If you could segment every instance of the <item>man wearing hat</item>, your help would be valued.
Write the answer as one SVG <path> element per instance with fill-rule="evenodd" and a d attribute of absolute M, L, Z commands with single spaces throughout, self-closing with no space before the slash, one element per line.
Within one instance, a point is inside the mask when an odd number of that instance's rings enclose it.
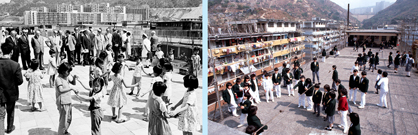
<path fill-rule="evenodd" d="M 23 70 L 27 70 L 29 65 L 30 65 L 30 59 L 31 61 L 30 54 L 30 49 L 28 35 L 28 29 L 23 29 L 23 31 L 22 35 L 18 40 L 18 45 L 20 49 L 21 53 L 21 57 L 23 68 Z"/>
<path fill-rule="evenodd" d="M 143 38 L 142 51 L 141 55 L 143 62 L 142 62 L 145 66 L 143 67 L 148 68 L 150 64 L 147 56 L 149 55 L 150 52 L 151 54 L 150 46 L 151 48 L 151 43 L 149 39 L 148 38 L 147 34 L 143 33 L 142 38 Z M 153 57 L 148 57 L 151 58 Z"/>

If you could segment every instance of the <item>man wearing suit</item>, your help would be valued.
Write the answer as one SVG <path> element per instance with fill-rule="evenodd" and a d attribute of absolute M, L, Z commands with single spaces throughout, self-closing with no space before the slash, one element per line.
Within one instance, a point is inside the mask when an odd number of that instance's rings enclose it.
<path fill-rule="evenodd" d="M 16 36 L 17 34 L 17 33 L 14 29 L 12 32 L 11 30 L 11 34 L 10 37 L 6 38 L 5 43 L 7 44 L 11 44 L 9 45 L 13 46 L 13 53 L 11 57 L 12 60 L 16 62 L 18 62 L 19 54 L 20 54 L 19 47 L 17 43 L 18 41 L 16 40 L 18 40 Z"/>
<path fill-rule="evenodd" d="M 82 34 L 80 32 L 79 28 L 77 27 L 75 28 L 74 29 L 75 33 L 73 34 L 73 38 L 74 37 L 76 41 L 75 48 L 74 57 L 79 65 L 81 63 L 80 59 L 81 59 L 82 41 Z"/>
<path fill-rule="evenodd" d="M 277 98 L 280 98 L 281 96 L 281 88 L 280 84 L 282 79 L 282 75 L 279 73 L 279 69 L 277 68 L 275 68 L 274 71 L 275 72 L 272 76 L 272 80 L 274 87 L 275 92 L 276 90 L 276 94 Z"/>
<path fill-rule="evenodd" d="M 92 40 L 90 39 L 89 30 L 84 30 L 81 38 L 82 40 L 82 47 L 83 49 L 89 51 L 87 52 L 82 52 L 83 58 L 83 66 L 91 64 L 90 63 L 90 56 L 94 56 L 91 54 L 93 53 L 92 46 Z"/>
<path fill-rule="evenodd" d="M 118 56 L 121 50 L 122 44 L 122 39 L 120 35 L 120 30 L 117 30 L 117 33 L 116 30 L 117 29 L 112 30 L 115 32 L 112 35 L 112 49 L 115 55 L 114 54 L 115 58 L 114 60 L 117 61 L 116 57 Z"/>
<path fill-rule="evenodd" d="M 364 107 L 366 103 L 366 95 L 368 91 L 369 84 L 369 80 L 366 78 L 367 74 L 367 73 L 368 72 L 364 71 L 361 73 L 362 77 L 360 80 L 360 82 L 358 86 L 358 87 L 361 92 L 361 102 L 359 107 L 357 107 L 361 109 L 364 108 Z"/>
<path fill-rule="evenodd" d="M 317 58 L 315 58 L 317 57 L 313 58 L 313 62 L 311 64 L 311 69 L 313 77 L 313 82 L 315 85 L 315 75 L 316 75 L 318 82 L 319 83 L 320 83 L 319 76 L 319 63 L 317 62 Z"/>
<path fill-rule="evenodd" d="M 43 67 L 43 61 L 44 49 L 44 45 L 45 43 L 43 37 L 40 36 L 40 32 L 38 29 L 35 33 L 35 36 L 32 38 L 31 43 L 32 47 L 33 47 L 35 59 L 39 61 L 39 69 L 41 70 L 45 69 Z"/>
<path fill-rule="evenodd" d="M 3 132 L 10 133 L 15 129 L 15 126 L 13 125 L 14 121 L 14 114 L 15 104 L 16 102 L 19 98 L 19 90 L 18 86 L 22 84 L 23 80 L 20 66 L 17 62 L 10 60 L 10 58 L 13 53 L 13 51 L 14 47 L 10 44 L 4 44 L 0 46 L 4 56 L 0 59 L 0 115 L 0 132 L 3 133 Z M 6 108 L 7 116 L 7 129 L 8 130 L 4 131 L 4 122 L 5 114 L 4 112 Z"/>
<path fill-rule="evenodd" d="M 233 116 L 237 117 L 238 116 L 236 112 L 236 109 L 238 106 L 236 102 L 237 98 L 236 100 L 236 94 L 232 89 L 232 83 L 228 82 L 226 85 L 226 89 L 223 91 L 222 92 L 222 97 L 224 101 L 228 104 L 228 111 L 231 112 L 232 112 Z"/>
<path fill-rule="evenodd" d="M 68 59 L 69 64 L 73 66 L 75 65 L 74 56 L 74 52 L 76 49 L 75 50 L 77 42 L 75 37 L 72 35 L 71 35 L 69 30 L 66 31 L 67 39 L 66 48 Z"/>
<path fill-rule="evenodd" d="M 21 58 L 23 67 L 23 70 L 27 70 L 29 65 L 30 65 L 30 59 L 31 61 L 30 55 L 30 51 L 28 35 L 28 31 L 27 29 L 23 29 L 23 33 L 21 37 L 18 40 L 18 45 L 20 49 L 21 54 Z"/>
<path fill-rule="evenodd" d="M 349 101 L 353 101 L 354 105 L 356 105 L 355 101 L 356 101 L 357 88 L 358 88 L 359 83 L 360 79 L 358 75 L 356 74 L 358 74 L 358 70 L 356 69 L 354 69 L 353 73 L 354 74 L 350 76 L 349 81 L 349 87 L 350 91 L 349 96 Z M 353 99 L 354 97 L 354 101 Z"/>

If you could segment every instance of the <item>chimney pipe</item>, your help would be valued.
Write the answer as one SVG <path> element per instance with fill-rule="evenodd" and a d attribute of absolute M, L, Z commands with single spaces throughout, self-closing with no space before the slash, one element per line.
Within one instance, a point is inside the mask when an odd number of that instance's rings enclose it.
<path fill-rule="evenodd" d="M 347 29 L 349 26 L 349 18 L 350 8 L 350 4 L 348 4 L 347 17 Z"/>

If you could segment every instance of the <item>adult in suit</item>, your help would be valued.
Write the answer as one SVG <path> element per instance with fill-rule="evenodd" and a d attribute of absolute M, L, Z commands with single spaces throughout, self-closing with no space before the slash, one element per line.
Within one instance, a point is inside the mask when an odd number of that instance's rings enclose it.
<path fill-rule="evenodd" d="M 74 55 L 76 48 L 77 41 L 75 37 L 69 33 L 71 33 L 68 29 L 66 32 L 67 40 L 66 44 L 66 48 L 68 59 L 69 64 L 73 66 L 75 65 L 74 56 Z"/>
<path fill-rule="evenodd" d="M 41 33 L 38 29 L 36 32 L 35 30 L 35 36 L 31 39 L 31 43 L 34 53 L 35 59 L 39 61 L 39 69 L 41 70 L 45 69 L 43 67 L 43 61 L 44 49 L 44 45 L 45 43 L 43 37 L 40 36 L 40 32 Z"/>
<path fill-rule="evenodd" d="M 27 29 L 23 29 L 23 33 L 21 37 L 18 40 L 18 45 L 20 49 L 21 54 L 21 58 L 23 67 L 23 70 L 27 70 L 29 65 L 30 65 L 30 59 L 31 61 L 30 54 L 30 49 L 28 35 L 28 31 Z"/>
<path fill-rule="evenodd" d="M 74 28 L 75 33 L 72 35 L 74 36 L 76 41 L 75 48 L 74 57 L 78 64 L 81 64 L 81 60 L 80 62 L 81 57 L 82 43 L 82 34 L 80 32 L 79 28 L 77 27 Z"/>
<path fill-rule="evenodd" d="M 120 30 L 115 31 L 117 30 L 116 29 L 112 30 L 114 31 L 112 35 L 112 49 L 115 55 L 113 56 L 119 56 L 120 51 L 121 53 L 122 43 L 122 39 L 120 35 Z M 114 60 L 117 61 L 116 57 Z"/>
<path fill-rule="evenodd" d="M 0 133 L 11 133 L 15 128 L 14 124 L 13 126 L 14 120 L 14 114 L 15 104 L 16 102 L 19 98 L 19 90 L 18 86 L 22 84 L 23 80 L 20 66 L 17 62 L 10 60 L 11 55 L 12 57 L 14 47 L 10 44 L 4 44 L 0 46 L 3 53 L 3 57 L 1 58 L 0 59 L 0 90 Z M 5 114 L 4 112 L 6 108 L 7 116 L 7 129 L 8 130 L 4 131 L 4 122 Z"/>
<path fill-rule="evenodd" d="M 16 36 L 17 36 L 17 32 L 14 30 L 13 30 L 8 38 L 6 38 L 5 43 L 10 45 L 13 46 L 13 53 L 11 57 L 12 60 L 16 62 L 18 62 L 19 54 L 20 54 L 19 47 L 17 43 L 18 41 L 16 40 L 18 40 Z"/>
<path fill-rule="evenodd" d="M 90 63 L 90 56 L 93 56 L 93 52 L 92 47 L 93 46 L 90 34 L 89 35 L 89 30 L 84 30 L 81 38 L 82 40 L 82 46 L 83 50 L 87 50 L 87 52 L 82 52 L 83 58 L 83 63 L 82 61 L 83 66 L 91 64 Z"/>

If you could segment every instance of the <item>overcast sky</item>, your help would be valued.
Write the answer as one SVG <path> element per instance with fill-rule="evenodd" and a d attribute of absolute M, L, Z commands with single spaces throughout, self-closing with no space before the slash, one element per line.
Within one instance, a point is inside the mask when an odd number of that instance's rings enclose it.
<path fill-rule="evenodd" d="M 375 6 L 376 4 L 376 2 L 384 1 L 391 2 L 396 2 L 396 0 L 330 0 L 344 8 L 345 9 L 347 9 L 347 5 L 348 3 L 350 4 L 350 8 L 355 8 L 364 7 Z"/>
<path fill-rule="evenodd" d="M 0 0 L 0 3 L 9 2 L 11 1 L 9 0 Z"/>

